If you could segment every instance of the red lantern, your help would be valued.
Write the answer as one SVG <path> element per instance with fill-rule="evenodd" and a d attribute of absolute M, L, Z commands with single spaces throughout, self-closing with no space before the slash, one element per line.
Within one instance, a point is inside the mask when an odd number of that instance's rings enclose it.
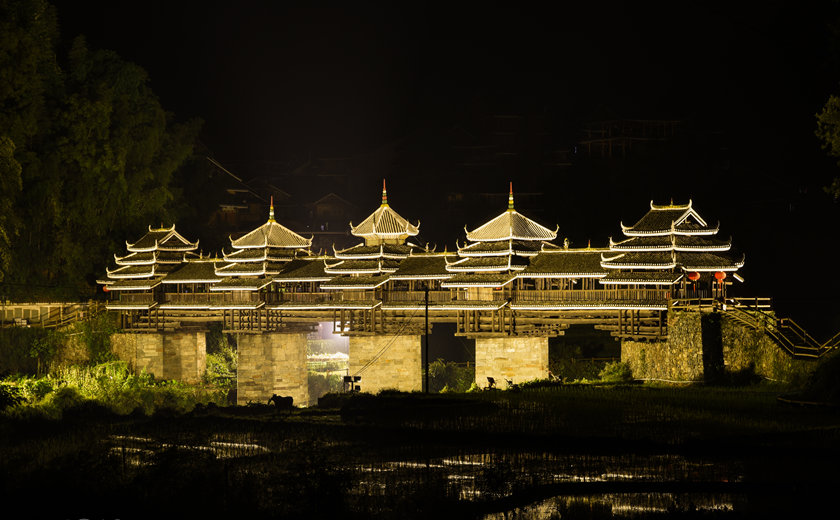
<path fill-rule="evenodd" d="M 108 286 L 106 285 L 102 287 L 104 292 L 109 292 L 110 290 Z"/>
<path fill-rule="evenodd" d="M 726 273 L 721 271 L 717 271 L 714 276 L 716 280 L 720 281 L 719 282 L 725 279 L 726 277 Z"/>
<path fill-rule="evenodd" d="M 688 275 L 688 279 L 693 282 L 697 281 L 700 277 L 700 273 L 696 272 L 690 272 Z"/>

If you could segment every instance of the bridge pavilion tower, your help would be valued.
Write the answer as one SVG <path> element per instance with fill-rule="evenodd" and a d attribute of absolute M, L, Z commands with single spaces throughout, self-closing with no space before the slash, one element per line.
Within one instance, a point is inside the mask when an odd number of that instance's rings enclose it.
<path fill-rule="evenodd" d="M 191 298 L 199 293 L 206 294 L 208 284 L 215 280 L 212 276 L 212 262 L 197 252 L 199 241 L 191 242 L 176 231 L 174 226 L 149 229 L 145 235 L 133 243 L 126 242 L 127 255 L 114 255 L 116 268 L 107 270 L 107 278 L 98 281 L 111 296 L 105 308 L 119 312 L 121 333 L 112 335 L 111 341 L 117 356 L 129 362 L 135 370 L 149 372 L 157 377 L 192 382 L 199 381 L 204 372 L 206 355 L 204 332 L 195 328 L 176 326 L 167 316 L 168 310 L 184 305 L 181 295 L 188 292 Z M 193 302 L 188 302 L 186 307 L 192 309 Z"/>
<path fill-rule="evenodd" d="M 331 281 L 320 284 L 325 291 L 341 291 L 342 300 L 333 302 L 337 311 L 337 329 L 349 336 L 350 375 L 362 377 L 359 385 L 364 391 L 373 392 L 384 389 L 411 391 L 422 389 L 421 332 L 417 322 L 388 316 L 382 309 L 393 283 L 390 279 L 402 262 L 414 252 L 423 250 L 410 240 L 419 233 L 419 223 L 413 224 L 396 212 L 388 202 L 386 187 L 383 180 L 381 205 L 358 225 L 350 224 L 352 234 L 364 240 L 358 244 L 346 249 L 334 251 L 334 259 L 325 260 L 325 273 L 333 276 Z"/>
<path fill-rule="evenodd" d="M 515 297 L 519 277 L 544 247 L 557 237 L 557 232 L 541 225 L 515 210 L 512 183 L 507 210 L 472 231 L 465 229 L 468 244 L 458 247 L 458 260 L 447 261 L 446 270 L 453 275 L 442 282 L 442 286 L 456 291 L 458 303 L 463 307 L 458 312 L 457 326 L 458 334 L 476 338 L 476 383 L 481 386 L 487 385 L 488 376 L 501 383 L 503 378 L 517 382 L 548 377 L 548 335 L 558 333 L 536 329 L 533 324 L 517 324 L 515 315 L 510 306 Z"/>
<path fill-rule="evenodd" d="M 711 226 L 694 209 L 691 200 L 686 204 L 655 205 L 651 200 L 649 211 L 635 224 L 631 226 L 620 225 L 625 239 L 617 242 L 610 239 L 609 250 L 601 255 L 601 264 L 608 274 L 600 279 L 601 284 L 623 295 L 627 308 L 620 314 L 617 329 L 613 333 L 619 337 L 662 337 L 662 314 L 669 309 L 689 303 L 706 301 L 708 305 L 725 302 L 727 286 L 732 284 L 732 280 L 743 281 L 737 272 L 744 264 L 744 257 L 733 254 L 731 237 L 724 240 L 717 238 L 719 224 Z"/>
<path fill-rule="evenodd" d="M 215 273 L 220 279 L 210 290 L 220 295 L 213 307 L 222 311 L 226 331 L 238 334 L 237 400 L 240 405 L 250 402 L 265 402 L 274 394 L 293 397 L 295 405 L 308 405 L 309 399 L 306 359 L 306 337 L 312 324 L 285 323 L 282 316 L 283 289 L 289 278 L 275 282 L 275 278 L 290 270 L 298 270 L 302 266 L 295 260 L 314 259 L 309 249 L 312 241 L 276 222 L 272 200 L 268 221 L 238 239 L 231 239 L 231 249 L 223 252 L 223 261 L 216 264 Z"/>

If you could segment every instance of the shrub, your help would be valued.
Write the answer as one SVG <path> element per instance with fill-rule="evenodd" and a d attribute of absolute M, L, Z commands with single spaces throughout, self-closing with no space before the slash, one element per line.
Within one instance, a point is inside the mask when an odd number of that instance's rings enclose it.
<path fill-rule="evenodd" d="M 454 362 L 450 362 L 439 358 L 429 365 L 429 388 L 431 392 L 441 392 L 443 388 L 448 387 L 449 391 L 461 393 L 468 391 L 472 382 L 474 381 L 474 367 L 460 365 Z"/>
<path fill-rule="evenodd" d="M 609 362 L 599 374 L 599 376 L 603 382 L 614 383 L 623 383 L 632 381 L 633 379 L 632 373 L 628 364 L 621 362 Z"/>
<path fill-rule="evenodd" d="M 308 385 L 310 400 L 309 405 L 313 405 L 318 402 L 319 398 L 328 393 L 339 393 L 343 391 L 343 376 L 339 374 L 327 374 L 310 371 L 308 375 Z"/>
<path fill-rule="evenodd" d="M 3 411 L 18 404 L 23 401 L 20 391 L 17 387 L 6 384 L 0 384 L 0 411 Z"/>

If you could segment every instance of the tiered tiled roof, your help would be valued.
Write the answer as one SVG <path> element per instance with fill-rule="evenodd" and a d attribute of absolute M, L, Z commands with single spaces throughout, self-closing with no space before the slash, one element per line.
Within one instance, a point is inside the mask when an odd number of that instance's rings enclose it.
<path fill-rule="evenodd" d="M 191 242 L 178 233 L 174 226 L 167 228 L 149 228 L 148 232 L 134 243 L 126 242 L 127 255 L 121 256 L 114 255 L 116 267 L 106 269 L 106 279 L 97 281 L 112 291 L 149 291 L 155 287 L 170 273 L 189 260 L 200 258 L 197 253 L 198 241 Z"/>
<path fill-rule="evenodd" d="M 734 272 L 744 265 L 743 256 L 736 258 L 731 251 L 732 239 L 723 241 L 714 237 L 719 229 L 719 225 L 709 226 L 693 207 L 692 202 L 682 205 L 656 205 L 651 201 L 649 211 L 633 226 L 621 225 L 623 233 L 629 238 L 617 242 L 610 239 L 610 250 L 601 254 L 601 266 L 610 272 L 600 283 L 609 284 L 668 285 L 678 283 L 688 272 L 713 272 L 717 271 Z"/>
<path fill-rule="evenodd" d="M 312 238 L 305 238 L 276 222 L 274 218 L 274 208 L 272 200 L 268 219 L 266 223 L 237 239 L 231 239 L 231 251 L 223 251 L 223 261 L 216 263 L 215 274 L 224 281 L 215 284 L 210 290 L 217 291 L 238 290 L 251 291 L 264 287 L 271 282 L 273 276 L 279 275 L 283 271 L 287 264 L 302 255 L 309 255 Z M 244 278 L 252 280 L 247 282 L 235 282 L 228 279 L 232 278 Z"/>
<path fill-rule="evenodd" d="M 419 232 L 419 223 L 412 224 L 392 209 L 387 202 L 387 193 L 384 180 L 383 179 L 382 201 L 380 206 L 356 227 L 350 222 L 351 232 L 354 236 L 363 237 L 367 246 L 378 245 L 385 243 L 394 244 L 402 244 L 409 236 L 416 236 Z"/>
<path fill-rule="evenodd" d="M 536 257 L 543 244 L 556 238 L 557 231 L 552 231 L 517 212 L 514 207 L 513 191 L 511 183 L 508 210 L 472 231 L 465 229 L 467 239 L 471 242 L 458 249 L 459 260 L 447 261 L 446 270 L 454 275 L 443 283 L 442 287 L 501 287 L 515 279 L 517 273 L 524 271 L 529 265 L 529 259 Z"/>
<path fill-rule="evenodd" d="M 531 260 L 530 264 L 519 276 L 523 278 L 602 278 L 607 275 L 607 270 L 601 266 L 601 255 L 609 250 L 605 249 L 592 248 L 580 249 L 563 249 L 547 248 Z"/>
<path fill-rule="evenodd" d="M 397 271 L 402 260 L 408 258 L 412 251 L 420 249 L 414 244 L 404 242 L 408 237 L 417 235 L 419 223 L 413 226 L 388 205 L 386 188 L 383 180 L 382 201 L 380 206 L 358 226 L 351 225 L 351 234 L 364 238 L 364 242 L 343 250 L 334 250 L 335 259 L 325 261 L 324 273 L 337 276 L 320 286 L 325 289 L 373 289 L 387 282 L 390 274 Z"/>

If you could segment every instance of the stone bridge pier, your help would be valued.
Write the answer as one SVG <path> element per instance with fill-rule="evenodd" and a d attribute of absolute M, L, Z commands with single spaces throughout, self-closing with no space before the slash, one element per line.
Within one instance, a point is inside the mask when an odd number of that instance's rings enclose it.
<path fill-rule="evenodd" d="M 494 378 L 497 388 L 504 389 L 508 380 L 518 383 L 536 379 L 544 379 L 548 377 L 548 337 L 527 337 L 505 336 L 504 337 L 476 338 L 475 343 L 475 382 L 481 389 L 488 385 L 488 377 Z"/>
<path fill-rule="evenodd" d="M 353 336 L 349 337 L 349 375 L 359 375 L 362 379 L 357 383 L 362 391 L 372 393 L 387 389 L 394 389 L 407 392 L 423 390 L 423 369 L 421 353 L 422 343 L 422 335 Z"/>
<path fill-rule="evenodd" d="M 237 404 L 242 405 L 252 402 L 265 404 L 273 394 L 292 397 L 295 406 L 308 406 L 309 402 L 308 376 L 306 355 L 307 345 L 307 333 L 263 333 L 261 334 L 240 334 L 238 339 Z"/>
<path fill-rule="evenodd" d="M 204 332 L 157 332 L 155 333 L 117 333 L 112 335 L 111 340 L 112 347 L 117 357 L 127 362 L 137 372 L 147 372 L 159 379 L 166 379 L 192 383 L 200 381 L 204 374 L 206 366 L 206 337 Z"/>

